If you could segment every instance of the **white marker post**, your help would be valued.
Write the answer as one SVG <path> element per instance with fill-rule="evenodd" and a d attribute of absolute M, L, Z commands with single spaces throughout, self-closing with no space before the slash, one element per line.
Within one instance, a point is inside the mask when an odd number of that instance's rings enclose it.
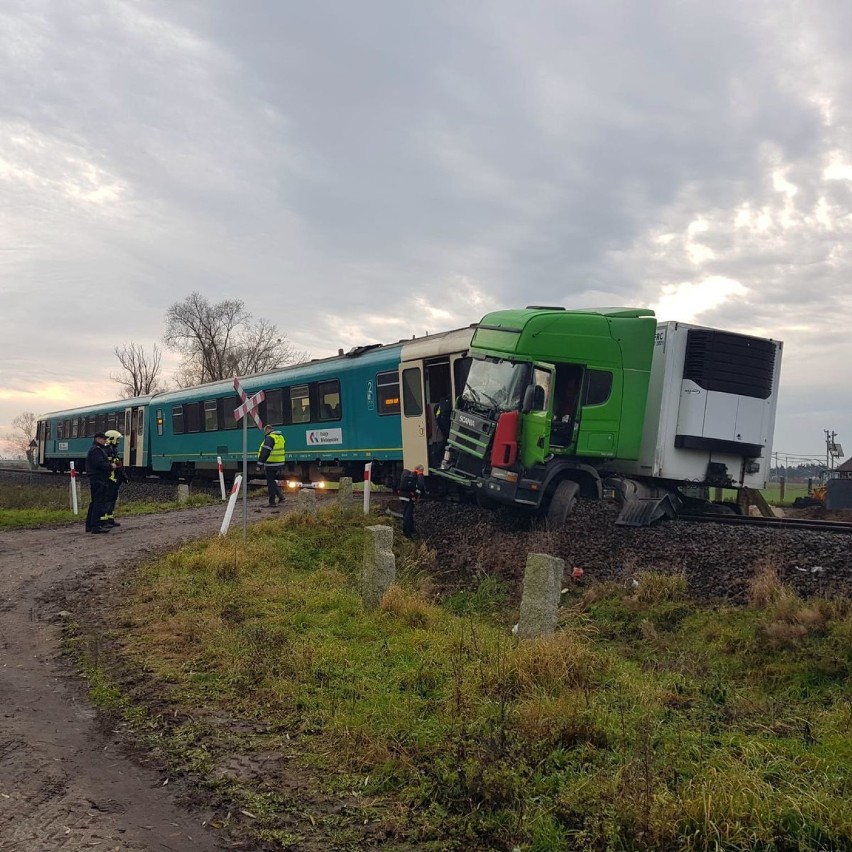
<path fill-rule="evenodd" d="M 78 508 L 78 504 L 76 482 L 76 473 L 74 461 L 70 461 L 70 479 L 71 501 L 71 507 L 74 515 L 78 515 L 79 511 Z"/>
<path fill-rule="evenodd" d="M 221 498 L 224 502 L 226 499 L 226 493 L 224 477 L 222 460 L 220 456 L 217 456 L 217 465 L 219 481 L 220 482 Z"/>
<path fill-rule="evenodd" d="M 226 535 L 229 528 L 242 481 L 242 475 L 238 474 L 235 478 L 233 486 L 230 493 L 230 498 L 227 505 L 225 515 L 220 530 L 220 536 Z"/>
<path fill-rule="evenodd" d="M 247 486 L 248 482 L 247 471 L 247 415 L 251 415 L 259 429 L 263 431 L 263 424 L 256 409 L 265 398 L 265 391 L 261 390 L 249 398 L 239 381 L 235 376 L 233 385 L 243 403 L 234 411 L 235 420 L 243 419 L 243 473 L 242 477 L 243 485 L 243 540 L 246 540 L 247 518 Z"/>
<path fill-rule="evenodd" d="M 370 508 L 371 476 L 372 462 L 365 464 L 364 475 L 363 513 L 366 515 L 369 514 Z"/>

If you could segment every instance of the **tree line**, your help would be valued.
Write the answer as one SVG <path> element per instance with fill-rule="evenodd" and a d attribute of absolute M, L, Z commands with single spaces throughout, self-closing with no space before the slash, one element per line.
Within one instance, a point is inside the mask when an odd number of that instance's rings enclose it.
<path fill-rule="evenodd" d="M 180 354 L 180 364 L 171 380 L 175 388 L 186 388 L 213 381 L 263 372 L 307 360 L 308 354 L 297 349 L 277 326 L 266 319 L 253 317 L 241 299 L 230 299 L 213 304 L 197 291 L 171 305 L 165 314 L 165 329 L 162 339 L 165 349 Z M 162 374 L 162 350 L 155 342 L 148 352 L 144 346 L 132 341 L 112 348 L 120 368 L 109 377 L 120 386 L 119 398 L 130 398 L 170 390 L 170 384 Z M 37 417 L 34 412 L 24 412 L 12 421 L 12 432 L 4 435 L 3 440 L 12 451 L 24 454 L 31 460 L 31 442 L 35 439 Z"/>

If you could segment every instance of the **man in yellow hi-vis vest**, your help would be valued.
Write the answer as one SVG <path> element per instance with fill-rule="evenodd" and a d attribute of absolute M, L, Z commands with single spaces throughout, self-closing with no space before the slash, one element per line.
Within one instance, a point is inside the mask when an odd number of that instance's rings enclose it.
<path fill-rule="evenodd" d="M 276 504 L 283 502 L 284 498 L 278 481 L 282 471 L 286 456 L 285 451 L 286 442 L 284 436 L 270 425 L 266 424 L 265 429 L 265 437 L 258 450 L 258 471 L 265 468 L 265 473 L 268 491 L 269 503 L 269 508 L 275 508 Z"/>

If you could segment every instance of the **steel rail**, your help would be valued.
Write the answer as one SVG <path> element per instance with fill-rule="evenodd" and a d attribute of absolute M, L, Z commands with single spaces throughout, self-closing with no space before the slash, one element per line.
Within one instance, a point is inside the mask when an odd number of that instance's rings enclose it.
<path fill-rule="evenodd" d="M 692 522 L 715 523 L 736 526 L 746 526 L 778 528 L 827 532 L 852 533 L 852 522 L 803 518 L 773 517 L 755 517 L 736 515 L 709 514 L 703 515 L 684 515 L 679 516 L 680 520 Z"/>

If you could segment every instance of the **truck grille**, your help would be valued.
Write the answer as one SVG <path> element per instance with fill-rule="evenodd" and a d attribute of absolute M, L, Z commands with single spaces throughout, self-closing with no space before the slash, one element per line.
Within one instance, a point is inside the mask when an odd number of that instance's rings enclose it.
<path fill-rule="evenodd" d="M 449 442 L 450 446 L 457 448 L 461 453 L 471 455 L 479 459 L 484 459 L 490 448 L 492 436 L 496 425 L 493 421 L 468 411 L 461 411 L 457 409 L 452 412 Z"/>

